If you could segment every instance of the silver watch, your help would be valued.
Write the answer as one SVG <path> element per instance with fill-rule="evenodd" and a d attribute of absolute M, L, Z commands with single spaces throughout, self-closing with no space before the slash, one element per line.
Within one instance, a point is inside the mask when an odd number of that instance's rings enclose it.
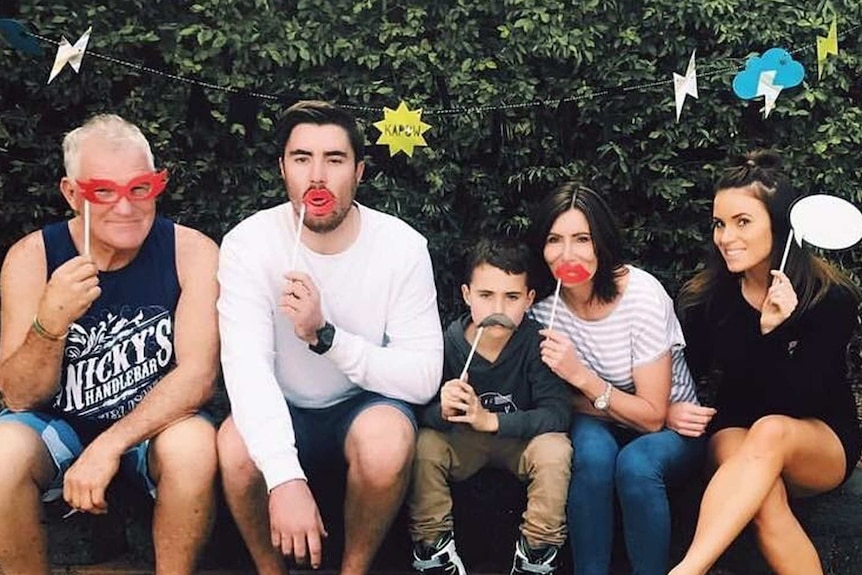
<path fill-rule="evenodd" d="M 600 395 L 596 397 L 593 403 L 594 408 L 600 411 L 605 412 L 609 409 L 610 405 L 610 398 L 613 387 L 614 386 L 606 381 L 606 388 L 604 392 Z"/>

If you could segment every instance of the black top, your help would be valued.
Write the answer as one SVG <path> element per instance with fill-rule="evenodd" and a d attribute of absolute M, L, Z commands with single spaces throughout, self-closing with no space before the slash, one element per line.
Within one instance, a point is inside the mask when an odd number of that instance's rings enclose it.
<path fill-rule="evenodd" d="M 709 306 L 701 305 L 687 311 L 682 327 L 687 341 L 686 360 L 697 382 L 706 381 L 716 392 L 712 404 L 718 410 L 709 427 L 711 433 L 727 427 L 750 427 L 758 418 L 771 414 L 822 420 L 836 432 L 844 447 L 849 475 L 859 458 L 862 441 L 854 396 L 847 375 L 847 347 L 858 324 L 856 302 L 846 288 L 836 285 L 831 287 L 822 299 L 799 317 L 781 324 L 769 334 L 763 335 L 760 330 L 760 312 L 746 302 L 738 284 L 732 283 L 718 289 Z"/>
<path fill-rule="evenodd" d="M 180 285 L 176 268 L 175 227 L 172 221 L 158 216 L 134 259 L 121 269 L 98 272 L 101 294 L 70 327 L 65 346 L 58 393 L 53 401 L 52 410 L 71 423 L 83 437 L 94 436 L 133 410 L 155 384 L 175 366 L 174 341 L 174 318 L 180 294 Z M 78 254 L 66 221 L 45 226 L 42 232 L 45 244 L 48 278 L 61 265 Z"/>
<path fill-rule="evenodd" d="M 572 409 L 572 393 L 567 383 L 552 372 L 541 360 L 539 344 L 542 339 L 538 332 L 544 326 L 529 318 L 525 317 L 494 362 L 490 363 L 477 352 L 472 359 L 468 374 L 468 381 L 480 397 L 484 407 L 499 416 L 499 436 L 530 439 L 542 433 L 568 431 Z M 465 339 L 465 330 L 471 320 L 470 315 L 466 314 L 451 323 L 444 335 L 444 357 L 443 382 L 459 377 L 472 345 Z M 439 392 L 437 398 L 424 408 L 421 419 L 423 425 L 440 430 L 450 429 L 453 424 L 442 419 Z"/>

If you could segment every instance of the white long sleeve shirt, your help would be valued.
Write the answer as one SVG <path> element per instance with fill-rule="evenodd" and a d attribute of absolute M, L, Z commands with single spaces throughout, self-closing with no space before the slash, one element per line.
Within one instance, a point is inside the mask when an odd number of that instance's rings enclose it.
<path fill-rule="evenodd" d="M 287 203 L 253 214 L 228 233 L 222 243 L 218 276 L 221 290 L 218 303 L 223 373 L 236 425 L 256 466 L 261 470 L 269 489 L 292 479 L 306 478 L 297 456 L 293 426 L 285 400 L 298 407 L 321 408 L 337 404 L 366 389 L 415 404 L 425 404 L 435 395 L 441 379 L 443 346 L 432 268 L 425 238 L 401 220 L 358 204 L 361 226 L 355 242 L 340 254 L 322 255 L 300 245 L 295 269 L 309 274 L 320 292 L 323 317 L 337 328 L 332 348 L 322 356 L 313 352 L 295 335 L 292 321 L 277 308 L 285 283 L 284 275 L 290 268 L 296 230 L 292 207 Z"/>

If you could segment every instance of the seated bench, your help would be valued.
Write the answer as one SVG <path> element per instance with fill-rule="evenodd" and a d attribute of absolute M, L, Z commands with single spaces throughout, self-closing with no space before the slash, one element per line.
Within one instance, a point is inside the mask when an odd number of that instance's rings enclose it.
<path fill-rule="evenodd" d="M 525 502 L 524 491 L 513 477 L 498 470 L 484 470 L 468 481 L 454 486 L 456 535 L 459 551 L 471 573 L 509 573 L 515 538 Z M 122 557 L 124 563 L 144 567 L 152 564 L 152 546 L 150 538 L 151 503 L 139 494 L 130 494 L 126 488 L 119 487 L 112 490 L 111 513 L 106 516 L 75 515 L 64 520 L 57 514 L 48 518 L 51 561 L 56 567 L 102 562 Z M 862 469 L 857 469 L 847 483 L 835 491 L 813 498 L 793 501 L 794 509 L 818 550 L 826 571 L 832 575 L 856 575 L 862 562 Z M 247 552 L 224 504 L 220 503 L 215 529 L 202 559 L 201 568 L 253 571 Z M 679 558 L 690 542 L 703 483 L 697 481 L 672 494 L 673 526 L 672 557 Z M 752 535 L 746 531 L 723 556 L 713 572 L 724 575 L 766 575 L 770 573 L 756 548 Z M 411 547 L 407 530 L 406 512 L 402 509 L 375 561 L 374 571 L 409 572 Z M 340 515 L 340 500 L 330 496 L 322 505 L 331 537 L 327 542 L 323 569 L 337 570 L 342 540 L 337 522 Z M 628 573 L 621 537 L 617 537 L 614 555 L 614 574 Z M 567 549 L 563 554 L 562 574 L 570 572 Z"/>

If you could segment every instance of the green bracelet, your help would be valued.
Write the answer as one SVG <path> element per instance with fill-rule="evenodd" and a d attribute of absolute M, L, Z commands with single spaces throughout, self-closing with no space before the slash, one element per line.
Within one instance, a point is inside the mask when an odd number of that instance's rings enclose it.
<path fill-rule="evenodd" d="M 66 338 L 69 332 L 68 328 L 62 335 L 55 334 L 47 330 L 40 322 L 37 315 L 34 315 L 32 326 L 35 333 L 39 336 L 50 341 L 60 341 Z"/>

